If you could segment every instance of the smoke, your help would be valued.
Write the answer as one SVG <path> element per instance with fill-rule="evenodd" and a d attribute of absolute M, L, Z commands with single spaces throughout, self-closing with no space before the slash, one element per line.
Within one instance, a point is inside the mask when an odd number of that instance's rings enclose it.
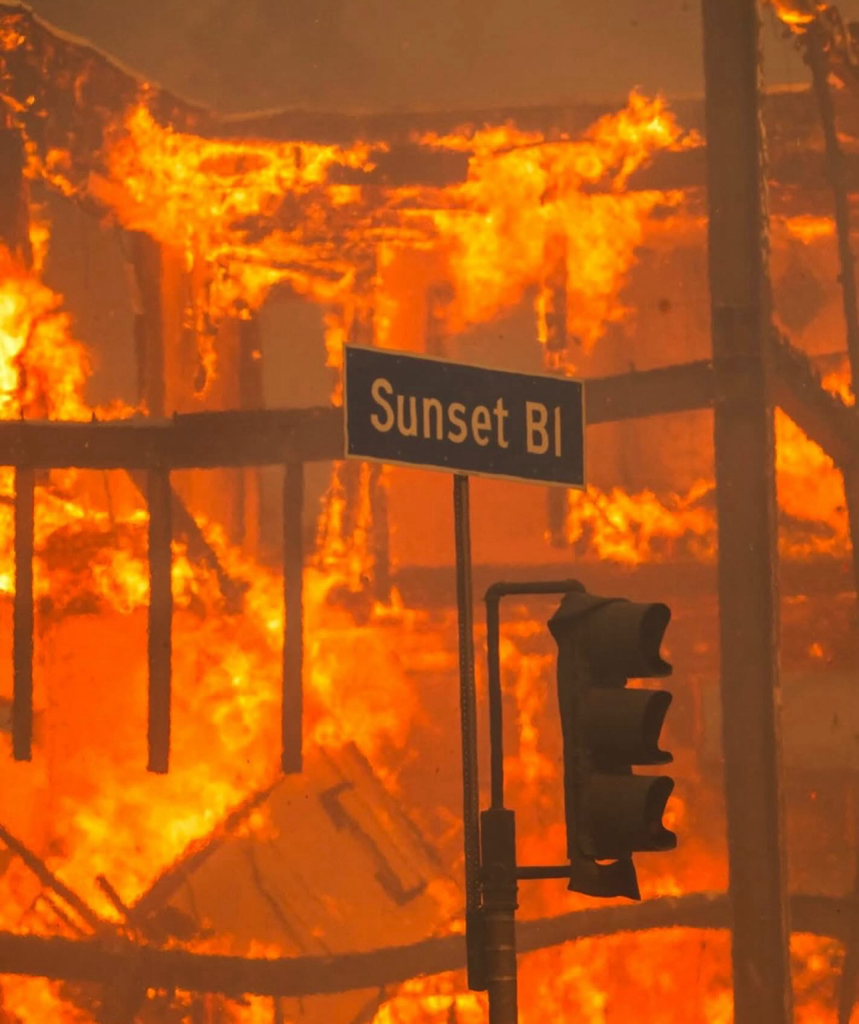
<path fill-rule="evenodd" d="M 149 0 L 33 0 L 35 11 L 62 29 L 84 37 L 132 67 L 182 95 L 226 111 L 282 106 L 346 109 L 468 108 L 563 102 L 578 99 L 621 99 L 637 84 L 650 93 L 660 89 L 672 94 L 701 92 L 699 0 L 604 0 L 600 3 L 551 0 L 438 0 L 430 5 L 399 0 L 245 0 L 240 4 L 218 0 Z"/>

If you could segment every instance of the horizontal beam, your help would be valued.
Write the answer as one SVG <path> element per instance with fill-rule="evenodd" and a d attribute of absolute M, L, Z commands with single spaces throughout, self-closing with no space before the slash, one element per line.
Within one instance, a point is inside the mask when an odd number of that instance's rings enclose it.
<path fill-rule="evenodd" d="M 142 988 L 297 998 L 365 989 L 379 989 L 411 979 L 465 968 L 465 942 L 461 934 L 429 939 L 408 946 L 390 947 L 362 953 L 266 959 L 202 954 L 137 945 L 111 936 L 109 940 L 77 940 L 5 933 L 0 933 L 0 962 L 4 973 L 40 977 L 70 982 L 116 983 L 118 979 L 131 978 Z M 529 952 L 582 938 L 673 927 L 714 930 L 729 927 L 729 912 L 726 897 L 716 892 L 654 899 L 636 905 L 600 907 L 548 918 L 517 923 L 517 946 L 520 952 Z M 791 899 L 794 931 L 843 939 L 851 901 L 821 896 L 796 895 Z"/>
<path fill-rule="evenodd" d="M 0 450 L 3 464 L 33 468 L 147 469 L 166 468 L 171 470 L 268 465 L 338 460 L 344 457 L 344 432 L 342 412 L 339 408 L 319 407 L 304 409 L 249 410 L 178 414 L 168 420 L 141 418 L 100 422 L 0 421 Z M 710 364 L 700 362 L 586 381 L 586 412 L 588 424 L 593 424 L 708 407 L 713 404 Z"/>
<path fill-rule="evenodd" d="M 344 448 L 342 411 L 326 408 L 278 410 L 245 410 L 205 413 L 179 414 L 166 421 L 146 418 L 100 422 L 0 421 L 0 448 L 3 464 L 36 468 L 143 469 L 164 468 L 173 470 L 324 461 L 343 457 Z"/>
<path fill-rule="evenodd" d="M 589 425 L 711 408 L 714 401 L 714 390 L 712 366 L 707 360 L 618 375 L 585 380 L 585 408 L 586 420 Z"/>
<path fill-rule="evenodd" d="M 1 464 L 33 468 L 150 469 L 182 469 L 276 465 L 337 460 L 344 457 L 344 428 L 341 408 L 316 407 L 304 409 L 244 410 L 182 414 L 163 420 L 144 418 L 100 422 L 0 421 Z M 713 408 L 715 390 L 711 363 L 702 361 L 585 380 L 585 409 L 587 425 L 591 425 Z M 842 467 L 854 460 L 858 437 L 856 411 L 822 388 L 820 374 L 811 359 L 782 338 L 775 338 L 771 349 L 776 403 Z"/>

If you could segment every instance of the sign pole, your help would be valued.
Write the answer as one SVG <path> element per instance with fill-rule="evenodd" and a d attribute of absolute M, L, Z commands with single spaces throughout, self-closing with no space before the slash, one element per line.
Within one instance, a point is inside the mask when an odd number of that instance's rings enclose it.
<path fill-rule="evenodd" d="M 483 946 L 480 880 L 480 850 L 475 669 L 473 623 L 473 603 L 469 495 L 469 477 L 463 474 L 454 474 L 453 480 L 459 648 L 462 757 L 466 938 L 469 989 L 482 990 L 486 988 L 482 960 Z"/>

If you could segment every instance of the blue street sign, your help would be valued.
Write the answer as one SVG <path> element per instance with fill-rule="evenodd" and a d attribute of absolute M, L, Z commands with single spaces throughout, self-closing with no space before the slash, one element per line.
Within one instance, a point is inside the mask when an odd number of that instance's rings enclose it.
<path fill-rule="evenodd" d="M 584 487 L 584 402 L 582 382 L 565 377 L 527 374 L 478 367 L 387 350 L 348 346 L 345 350 L 345 424 L 347 457 L 456 472 L 577 487 Z"/>

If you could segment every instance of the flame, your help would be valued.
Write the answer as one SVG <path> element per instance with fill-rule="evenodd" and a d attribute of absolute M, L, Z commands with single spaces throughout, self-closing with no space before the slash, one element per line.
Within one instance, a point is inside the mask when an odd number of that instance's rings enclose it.
<path fill-rule="evenodd" d="M 468 182 L 451 191 L 458 208 L 435 214 L 441 243 L 445 247 L 456 298 L 449 311 L 448 329 L 452 332 L 496 316 L 498 311 L 519 302 L 527 288 L 543 285 L 547 240 L 565 238 L 567 277 L 570 287 L 566 329 L 587 351 L 611 323 L 622 319 L 626 311 L 617 299 L 618 290 L 632 264 L 648 218 L 657 206 L 668 208 L 679 203 L 682 195 L 659 192 L 623 192 L 629 177 L 660 149 L 689 147 L 701 143 L 697 136 L 684 136 L 660 98 L 649 99 L 633 91 L 626 110 L 601 118 L 577 141 L 547 142 L 540 134 L 520 132 L 511 127 L 477 131 L 465 141 L 462 134 L 442 138 L 427 136 L 421 141 L 434 146 L 456 148 L 468 144 L 473 150 Z M 604 194 L 588 194 L 586 188 L 600 184 L 607 186 Z M 546 299 L 538 297 L 538 311 Z"/>
<path fill-rule="evenodd" d="M 142 231 L 183 253 L 188 268 L 203 268 L 207 288 L 192 313 L 205 363 L 212 372 L 211 331 L 224 316 L 248 316 L 279 283 L 319 302 L 339 305 L 365 301 L 375 275 L 366 273 L 379 251 L 432 250 L 443 260 L 453 293 L 446 316 L 449 331 L 491 319 L 542 284 L 545 239 L 561 234 L 566 238 L 568 275 L 572 288 L 568 310 L 568 332 L 587 348 L 626 312 L 616 296 L 642 238 L 645 220 L 658 207 L 667 210 L 681 203 L 681 193 L 623 192 L 629 177 L 662 149 L 701 145 L 700 137 L 682 132 L 662 99 L 632 93 L 626 110 L 601 118 L 578 140 L 549 141 L 538 133 L 522 133 L 509 126 L 422 137 L 417 143 L 428 149 L 469 152 L 468 180 L 444 187 L 364 188 L 338 182 L 338 173 L 371 171 L 385 145 L 360 143 L 348 148 L 301 142 L 279 143 L 206 139 L 160 125 L 147 107 L 145 95 L 109 133 L 104 175 L 90 174 L 85 192 L 125 228 Z M 51 150 L 41 159 L 31 145 L 29 172 L 71 195 L 78 191 L 67 151 Z M 338 365 L 343 332 L 331 328 L 328 349 L 332 365 Z"/>
<path fill-rule="evenodd" d="M 606 493 L 591 485 L 582 492 L 569 491 L 566 534 L 569 544 L 582 547 L 600 558 L 631 565 L 647 561 L 683 557 L 709 561 L 716 556 L 715 482 L 711 479 L 698 481 L 684 494 L 658 495 L 649 489 L 632 495 L 617 487 Z M 845 557 L 851 550 L 842 475 L 829 456 L 780 410 L 775 411 L 777 491 L 781 516 L 780 549 L 783 556 L 797 558 L 820 556 Z M 823 386 L 849 404 L 854 404 L 847 367 L 827 374 L 822 381 Z"/>
<path fill-rule="evenodd" d="M 213 571 L 189 561 L 182 543 L 173 547 L 174 641 L 174 764 L 168 777 L 159 778 L 140 772 L 146 756 L 140 744 L 110 743 L 88 753 L 84 770 L 70 763 L 53 779 L 51 830 L 54 852 L 45 857 L 49 867 L 107 921 L 119 923 L 116 908 L 93 881 L 101 874 L 110 880 L 126 905 L 133 904 L 163 867 L 170 864 L 195 840 L 210 833 L 234 805 L 270 784 L 277 771 L 283 612 L 282 581 L 231 547 L 217 524 L 200 523 L 228 575 L 247 586 L 241 615 L 226 613 Z M 414 712 L 415 694 L 382 624 L 391 609 L 371 608 L 364 626 L 329 602 L 332 591 L 350 585 L 348 559 L 331 557 L 319 568 L 308 568 L 304 581 L 308 653 L 308 741 L 333 748 L 351 741 L 375 757 L 380 743 L 401 745 Z M 37 488 L 35 507 L 35 587 L 40 619 L 56 630 L 81 606 L 107 617 L 98 629 L 104 631 L 111 615 L 123 615 L 132 633 L 149 601 L 145 511 L 135 508 L 123 517 L 77 496 L 80 474 L 56 472 Z M 85 348 L 72 337 L 70 320 L 57 296 L 0 250 L 0 414 L 14 419 L 25 413 L 69 420 L 89 419 L 96 413 L 83 396 L 89 369 Z M 0 877 L 0 927 L 39 932 L 65 930 L 49 905 L 34 899 L 31 875 L 17 862 Z M 28 1020 L 89 1020 L 45 981 L 4 978 L 4 1006 Z M 12 472 L 5 469 L 0 480 L 0 593 L 14 593 Z M 129 712 L 141 738 L 145 736 L 145 659 L 139 660 L 126 683 L 137 695 Z M 0 758 L 11 759 L 8 737 L 0 737 Z M 402 610 L 403 622 L 420 618 Z"/>
<path fill-rule="evenodd" d="M 389 341 L 398 298 L 379 291 L 397 253 L 420 251 L 452 287 L 443 312 L 449 332 L 491 319 L 531 294 L 543 320 L 554 311 L 546 277 L 546 247 L 562 237 L 568 294 L 566 331 L 586 351 L 627 312 L 619 295 L 653 213 L 680 211 L 682 194 L 624 191 L 632 174 L 660 150 L 701 144 L 682 133 L 662 101 L 633 93 L 626 110 L 599 120 L 580 140 L 553 140 L 505 126 L 421 138 L 420 146 L 470 154 L 467 181 L 445 187 L 367 189 L 337 182 L 339 171 L 369 172 L 385 147 L 364 142 L 351 147 L 204 139 L 159 124 L 143 101 L 129 110 L 108 139 L 106 177 L 89 179 L 86 190 L 126 228 L 144 231 L 183 254 L 189 271 L 202 269 L 205 296 L 191 318 L 212 373 L 211 329 L 220 317 L 249 315 L 279 283 L 327 306 L 325 344 L 330 367 L 340 367 L 343 347 L 372 308 L 377 341 Z M 176 758 L 168 777 L 143 775 L 145 663 L 129 658 L 124 646 L 141 630 L 149 593 L 144 510 L 118 514 L 85 494 L 80 473 L 53 474 L 38 486 L 36 506 L 36 590 L 43 629 L 74 631 L 77 647 L 96 611 L 98 630 L 122 622 L 115 661 L 128 695 L 129 736 L 111 737 L 81 760 L 69 757 L 51 783 L 50 834 L 45 844 L 47 865 L 111 926 L 122 926 L 117 909 L 94 881 L 102 873 L 129 905 L 193 842 L 209 834 L 236 804 L 271 781 L 278 761 L 283 581 L 229 544 L 219 524 L 200 522 L 225 571 L 247 587 L 241 615 L 226 609 L 214 574 L 174 544 Z M 357 741 L 385 778 L 385 751 L 406 747 L 411 723 L 424 712 L 404 653 L 411 635 L 422 634 L 421 664 L 439 668 L 448 626 L 405 606 L 396 590 L 388 604 L 359 599 L 372 568 L 369 469 L 358 469 L 353 527 L 346 528 L 346 472 L 339 466 L 320 518 L 316 557 L 305 573 L 308 742 L 331 747 Z M 523 958 L 523 1020 L 579 1015 L 591 1024 L 631 1016 L 660 997 L 668 1020 L 730 1021 L 727 938 L 671 933 L 583 941 Z M 74 421 L 133 410 L 94 410 L 84 398 L 89 362 L 59 301 L 38 279 L 48 230 L 37 228 L 35 274 L 0 251 L 0 417 L 38 416 Z M 628 563 L 679 556 L 712 559 L 715 548 L 713 482 L 701 479 L 684 495 L 588 491 L 570 497 L 568 538 L 599 557 Z M 531 646 L 542 625 L 523 618 L 505 631 L 502 644 L 507 696 L 516 702 L 520 746 L 505 766 L 523 811 L 522 854 L 534 863 L 564 855 L 558 803 L 558 758 L 543 734 L 550 658 Z M 782 545 L 791 556 L 844 552 L 848 542 L 839 474 L 827 457 L 781 414 L 777 419 L 779 492 L 783 518 L 804 528 L 783 530 Z M 376 1023 L 485 1019 L 483 998 L 465 993 L 461 976 L 407 982 L 378 1012 Z M 0 926 L 39 933 L 68 932 L 17 861 L 0 878 Z M 725 886 L 724 857 L 692 839 L 669 873 L 644 872 L 646 896 Z M 3 1009 L 26 1020 L 86 1021 L 90 1016 L 44 980 L 3 979 Z M 814 995 L 831 973 L 832 944 L 802 936 L 793 940 L 801 990 Z M 7 470 L 0 486 L 0 593 L 14 592 L 12 478 Z M 31 148 L 30 173 L 73 195 L 70 153 L 52 149 L 40 161 Z M 557 885 L 530 889 L 524 911 L 531 916 L 557 906 Z M 823 236 L 822 223 L 793 219 L 790 230 L 805 242 Z M 249 999 L 237 1019 L 265 1020 L 271 1007 Z M 804 1022 L 820 1020 L 816 1005 L 799 1008 Z M 680 821 L 688 810 L 678 797 L 669 814 Z M 263 815 L 246 826 L 263 834 L 270 825 Z M 826 380 L 831 390 L 847 389 L 846 376 Z M 0 757 L 9 757 L 8 740 L 0 738 Z M 571 368 L 567 351 L 555 368 Z M 457 917 L 440 927 L 462 929 Z"/>
<path fill-rule="evenodd" d="M 801 29 L 815 21 L 819 12 L 826 9 L 829 5 L 818 0 L 769 0 L 780 20 L 793 29 Z"/>

